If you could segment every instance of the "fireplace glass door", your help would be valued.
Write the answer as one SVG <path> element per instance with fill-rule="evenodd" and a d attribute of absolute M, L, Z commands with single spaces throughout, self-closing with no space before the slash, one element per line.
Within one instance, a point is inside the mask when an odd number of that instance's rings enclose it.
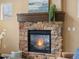
<path fill-rule="evenodd" d="M 51 53 L 51 30 L 28 30 L 28 50 L 29 52 L 33 52 L 46 53 Z"/>

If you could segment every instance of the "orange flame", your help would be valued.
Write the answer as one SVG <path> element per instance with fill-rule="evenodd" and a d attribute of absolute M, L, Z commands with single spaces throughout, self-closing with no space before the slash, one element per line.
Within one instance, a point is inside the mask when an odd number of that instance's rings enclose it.
<path fill-rule="evenodd" d="M 43 47 L 44 45 L 44 40 L 41 38 L 40 38 L 36 40 L 36 46 L 39 47 Z"/>

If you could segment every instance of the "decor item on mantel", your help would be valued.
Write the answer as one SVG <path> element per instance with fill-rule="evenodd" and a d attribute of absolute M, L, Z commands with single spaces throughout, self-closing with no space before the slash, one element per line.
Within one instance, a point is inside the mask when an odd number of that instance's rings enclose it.
<path fill-rule="evenodd" d="M 49 7 L 49 23 L 51 21 L 55 22 L 55 16 L 57 9 L 55 4 L 51 5 Z"/>

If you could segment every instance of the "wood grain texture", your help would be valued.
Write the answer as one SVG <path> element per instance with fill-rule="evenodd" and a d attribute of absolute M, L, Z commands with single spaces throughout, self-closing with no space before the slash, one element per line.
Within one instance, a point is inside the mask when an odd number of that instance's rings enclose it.
<path fill-rule="evenodd" d="M 17 14 L 17 20 L 20 22 L 44 22 L 44 21 L 48 22 L 49 21 L 49 17 L 48 13 L 20 13 L 22 14 Z M 65 13 L 62 11 L 57 11 L 56 14 L 55 19 L 56 17 L 55 21 L 64 21 Z"/>

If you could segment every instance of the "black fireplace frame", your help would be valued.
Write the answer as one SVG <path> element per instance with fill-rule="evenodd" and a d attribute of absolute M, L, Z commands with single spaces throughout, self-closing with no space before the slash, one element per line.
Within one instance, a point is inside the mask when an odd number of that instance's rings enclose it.
<path fill-rule="evenodd" d="M 32 52 L 45 53 L 51 53 L 51 30 L 28 30 L 28 52 Z M 49 33 L 49 48 L 50 46 L 49 51 L 40 52 L 38 51 L 31 51 L 30 48 L 31 43 L 30 42 L 30 34 L 37 34 L 48 35 Z M 39 33 L 35 33 L 38 31 L 39 31 Z"/>

